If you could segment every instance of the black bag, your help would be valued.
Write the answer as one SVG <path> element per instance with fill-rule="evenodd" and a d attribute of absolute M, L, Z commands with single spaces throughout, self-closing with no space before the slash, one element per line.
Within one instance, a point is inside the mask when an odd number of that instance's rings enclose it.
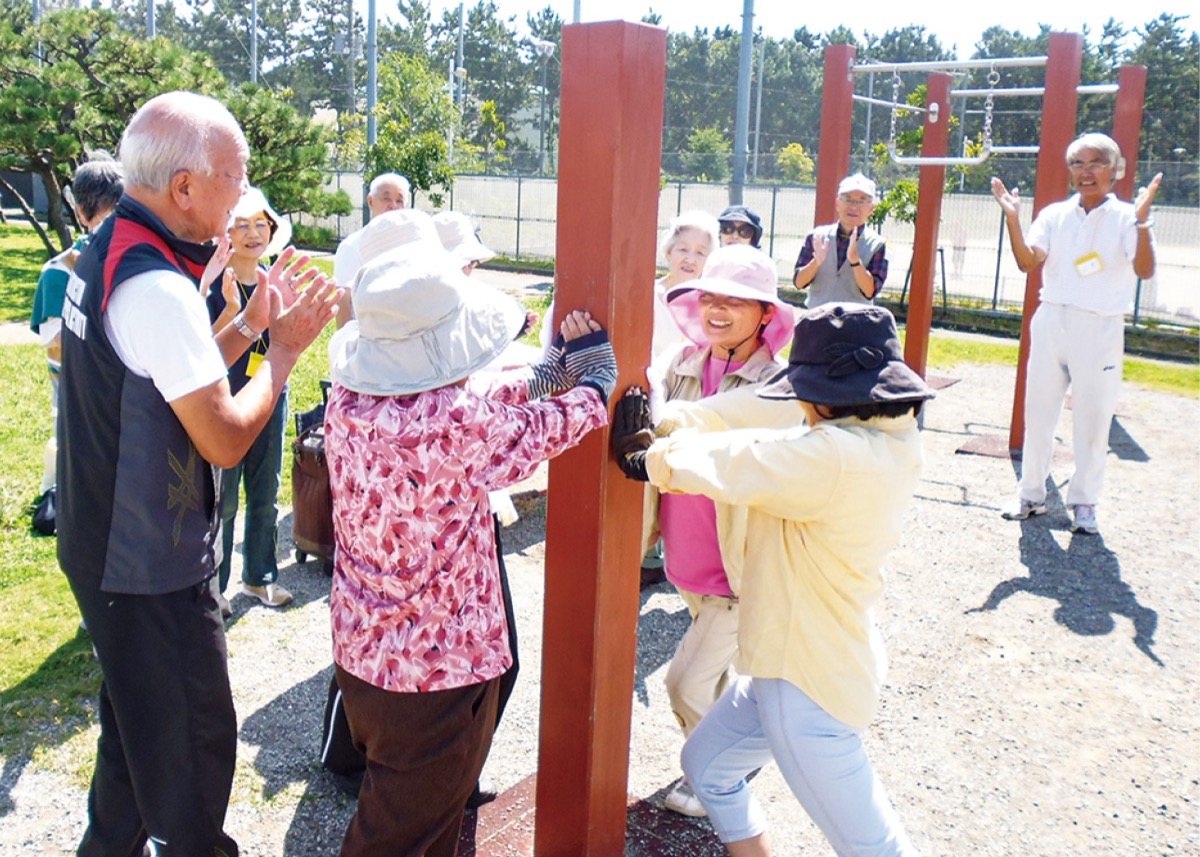
<path fill-rule="evenodd" d="M 322 742 L 320 752 L 320 761 L 323 767 L 335 774 L 345 777 L 360 777 L 366 768 L 366 757 L 354 746 L 342 701 L 342 695 L 337 683 L 335 673 L 331 678 L 323 723 Z"/>
<path fill-rule="evenodd" d="M 322 558 L 324 571 L 331 576 L 334 545 L 332 501 L 328 468 L 324 453 L 323 423 L 325 407 L 324 401 L 310 411 L 295 415 L 297 437 L 293 443 L 293 537 L 297 563 L 304 563 L 310 555 Z M 322 392 L 327 398 L 329 381 L 321 381 Z"/>
<path fill-rule="evenodd" d="M 56 535 L 56 487 L 51 487 L 38 500 L 32 516 L 32 526 L 38 533 L 49 536 Z"/>

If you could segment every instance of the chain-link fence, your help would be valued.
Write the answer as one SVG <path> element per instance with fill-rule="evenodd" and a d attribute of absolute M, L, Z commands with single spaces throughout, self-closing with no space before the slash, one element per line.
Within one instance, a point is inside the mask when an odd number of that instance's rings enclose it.
<path fill-rule="evenodd" d="M 1019 314 L 1023 305 L 1026 278 L 1013 261 L 999 208 L 990 194 L 949 193 L 944 197 L 934 287 L 937 304 Z M 477 220 L 482 241 L 497 252 L 513 258 L 553 259 L 556 239 L 557 183 L 554 178 L 460 176 L 445 201 L 446 207 L 465 212 Z M 1154 278 L 1139 283 L 1130 323 L 1141 325 L 1194 327 L 1200 323 L 1200 291 L 1194 285 L 1200 273 L 1200 208 L 1156 205 L 1154 210 L 1158 265 Z M 781 282 L 790 282 L 796 258 L 814 221 L 815 188 L 778 185 L 745 187 L 744 203 L 761 215 L 764 231 L 762 246 L 776 261 Z M 660 192 L 659 229 L 665 229 L 673 215 L 693 208 L 717 214 L 729 203 L 725 185 L 679 182 L 666 184 Z M 888 242 L 890 265 L 884 293 L 895 300 L 906 296 L 909 285 L 914 233 L 913 225 L 889 221 L 881 228 Z M 344 188 L 354 200 L 362 199 L 362 179 L 358 174 L 342 173 L 331 176 L 330 186 Z M 315 224 L 335 228 L 340 238 L 362 226 L 361 212 L 350 216 L 329 218 Z M 1029 205 L 1023 213 L 1024 226 L 1028 227 Z M 418 194 L 416 206 L 428 209 Z"/>

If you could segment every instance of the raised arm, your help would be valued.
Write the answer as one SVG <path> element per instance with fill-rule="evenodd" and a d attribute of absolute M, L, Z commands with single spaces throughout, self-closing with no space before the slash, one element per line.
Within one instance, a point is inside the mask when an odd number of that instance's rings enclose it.
<path fill-rule="evenodd" d="M 991 189 L 1004 214 L 1013 254 L 1020 270 L 1027 273 L 1046 259 L 1045 252 L 1027 244 L 1019 221 L 1020 203 L 1019 191 L 1015 186 L 1010 192 L 999 178 L 993 177 L 991 181 Z"/>
<path fill-rule="evenodd" d="M 1137 226 L 1137 245 L 1133 262 L 1134 271 L 1140 279 L 1148 279 L 1153 276 L 1156 265 L 1155 252 L 1152 237 L 1152 222 L 1150 218 L 1150 209 L 1164 175 L 1160 172 L 1154 176 L 1149 185 L 1140 189 L 1134 203 Z"/>

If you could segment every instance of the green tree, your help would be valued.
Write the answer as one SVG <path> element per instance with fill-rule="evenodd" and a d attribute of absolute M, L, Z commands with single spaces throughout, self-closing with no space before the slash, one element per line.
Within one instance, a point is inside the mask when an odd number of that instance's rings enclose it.
<path fill-rule="evenodd" d="M 221 90 L 224 81 L 208 61 L 159 39 L 152 42 L 136 39 L 120 29 L 114 16 L 108 12 L 66 10 L 46 16 L 19 35 L 5 22 L 0 22 L 0 170 L 34 173 L 47 190 L 49 234 L 38 226 L 27 201 L 9 187 L 51 253 L 70 244 L 71 236 L 61 202 L 61 190 L 88 149 L 106 149 L 114 153 L 125 125 L 142 102 L 160 92 L 183 88 L 209 93 Z"/>
<path fill-rule="evenodd" d="M 777 166 L 784 180 L 793 184 L 808 183 L 813 182 L 815 165 L 813 159 L 808 154 L 801 143 L 790 143 L 780 150 L 777 157 Z"/>
<path fill-rule="evenodd" d="M 261 188 L 279 214 L 302 213 L 316 217 L 332 214 L 350 214 L 353 204 L 344 190 L 324 191 L 325 170 L 333 135 L 329 130 L 302 117 L 295 108 L 269 90 L 250 84 L 244 85 L 229 93 L 225 101 L 245 132 L 251 151 L 251 158 L 247 168 L 250 183 Z"/>
<path fill-rule="evenodd" d="M 0 168 L 36 174 L 45 186 L 49 203 L 47 232 L 38 227 L 49 252 L 65 246 L 72 240 L 61 205 L 61 188 L 89 149 L 103 149 L 116 153 L 121 134 L 138 107 L 156 94 L 181 89 L 204 93 L 225 101 L 241 121 L 253 148 L 249 171 L 252 180 L 264 184 L 275 205 L 284 211 L 304 210 L 317 215 L 348 209 L 347 198 L 322 192 L 322 175 L 330 138 L 272 92 L 248 85 L 233 92 L 206 56 L 186 50 L 160 37 L 148 42 L 125 32 L 112 12 L 70 10 L 49 15 L 20 35 L 0 21 Z M 37 223 L 26 200 L 18 200 L 32 221 Z M 40 42 L 41 62 L 34 55 Z"/>
<path fill-rule="evenodd" d="M 730 160 L 732 153 L 732 145 L 726 134 L 716 127 L 699 128 L 689 136 L 686 150 L 682 158 L 686 177 L 701 181 L 724 182 L 730 178 Z"/>
<path fill-rule="evenodd" d="M 379 74 L 379 107 L 377 111 L 377 143 L 367 151 L 367 171 L 370 175 L 393 170 L 407 177 L 413 188 L 426 191 L 435 205 L 441 205 L 442 193 L 453 185 L 454 173 L 448 161 L 447 135 L 456 132 L 456 115 L 445 85 L 422 57 L 394 53 L 382 64 Z"/>
<path fill-rule="evenodd" d="M 1179 166 L 1171 165 L 1159 199 L 1195 204 L 1197 200 L 1197 148 L 1200 144 L 1200 106 L 1198 102 L 1197 81 L 1200 71 L 1200 41 L 1195 31 L 1188 33 L 1183 26 L 1184 17 L 1165 14 L 1134 30 L 1141 42 L 1127 53 L 1127 62 L 1147 67 L 1147 79 L 1140 160 L 1145 162 L 1139 183 L 1145 184 L 1155 171 L 1163 169 L 1163 160 L 1176 162 Z"/>

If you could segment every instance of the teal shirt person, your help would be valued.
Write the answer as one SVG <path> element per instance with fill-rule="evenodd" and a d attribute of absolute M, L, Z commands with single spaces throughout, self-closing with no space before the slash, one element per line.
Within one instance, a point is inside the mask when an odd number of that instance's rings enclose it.
<path fill-rule="evenodd" d="M 60 362 L 52 353 L 57 354 L 57 349 L 50 350 L 50 340 L 57 337 L 58 327 L 43 332 L 42 328 L 49 321 L 61 318 L 67 286 L 73 266 L 73 261 L 88 242 L 90 235 L 85 233 L 68 249 L 50 259 L 42 268 L 35 292 L 30 324 L 32 331 L 42 337 L 42 343 L 47 349 L 47 359 L 51 373 L 56 376 L 61 370 Z"/>

